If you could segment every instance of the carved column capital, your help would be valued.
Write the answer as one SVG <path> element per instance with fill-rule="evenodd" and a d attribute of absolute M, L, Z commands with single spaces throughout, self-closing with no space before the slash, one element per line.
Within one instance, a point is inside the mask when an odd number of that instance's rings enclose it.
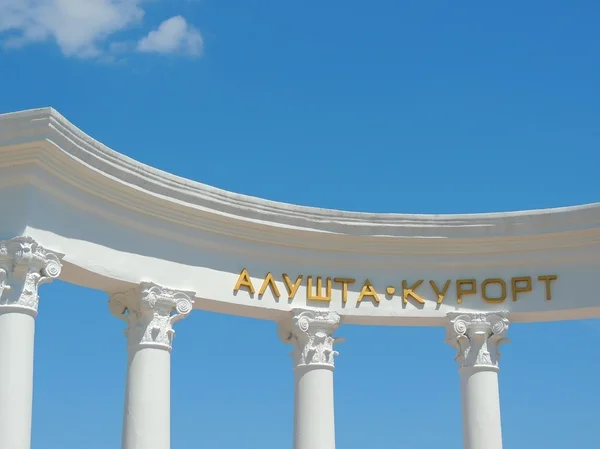
<path fill-rule="evenodd" d="M 151 347 L 171 350 L 175 332 L 173 328 L 174 323 L 186 317 L 191 313 L 193 306 L 193 293 L 174 290 L 148 282 L 143 282 L 138 287 L 125 292 L 114 293 L 109 300 L 109 310 L 115 317 L 125 320 L 128 326 L 125 332 L 130 348 Z"/>
<path fill-rule="evenodd" d="M 38 294 L 38 289 L 40 285 L 51 281 L 60 275 L 62 267 L 61 262 L 63 255 L 49 251 L 41 246 L 31 237 L 17 237 L 10 240 L 0 241 L 0 310 L 20 311 L 35 316 L 37 315 L 39 299 Z"/>
<path fill-rule="evenodd" d="M 335 344 L 343 341 L 343 339 L 332 337 L 342 321 L 338 313 L 328 311 L 301 309 L 293 309 L 290 318 L 279 324 L 278 333 L 283 342 L 292 344 L 294 349 L 292 355 L 294 359 L 295 368 L 311 366 L 318 366 L 334 368 L 334 358 L 339 353 L 333 349 Z"/>
<path fill-rule="evenodd" d="M 509 341 L 505 336 L 509 326 L 508 312 L 492 312 L 490 313 L 452 313 L 448 314 L 449 321 L 446 327 L 447 333 L 446 342 L 458 350 L 456 358 L 460 368 L 480 368 L 498 370 L 498 362 L 500 355 L 498 348 Z"/>

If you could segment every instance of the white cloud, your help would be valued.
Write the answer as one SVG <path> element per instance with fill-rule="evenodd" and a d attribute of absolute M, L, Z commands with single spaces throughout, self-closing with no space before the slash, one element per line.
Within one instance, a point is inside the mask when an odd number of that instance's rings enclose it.
<path fill-rule="evenodd" d="M 162 22 L 156 30 L 152 31 L 138 42 L 138 50 L 142 52 L 167 53 L 182 53 L 195 56 L 201 55 L 203 48 L 203 40 L 199 31 L 187 23 L 183 17 L 179 16 L 175 16 Z"/>
<path fill-rule="evenodd" d="M 3 46 L 14 48 L 37 42 L 53 41 L 57 44 L 64 55 L 85 58 L 94 58 L 105 57 L 117 48 L 121 54 L 125 48 L 136 50 L 135 42 L 120 42 L 114 38 L 116 34 L 140 24 L 144 16 L 144 11 L 141 5 L 144 0 L 0 0 L 0 41 Z M 145 52 L 154 51 L 164 53 L 171 51 L 200 55 L 202 48 L 202 38 L 199 32 L 191 26 L 179 15 L 162 23 L 156 31 L 151 32 L 137 44 L 137 50 Z"/>

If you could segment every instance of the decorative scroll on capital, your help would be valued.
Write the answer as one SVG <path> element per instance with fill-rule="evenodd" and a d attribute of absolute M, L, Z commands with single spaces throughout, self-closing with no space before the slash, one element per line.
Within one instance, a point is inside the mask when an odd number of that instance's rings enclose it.
<path fill-rule="evenodd" d="M 165 349 L 170 351 L 175 333 L 173 325 L 190 314 L 194 303 L 192 293 L 169 289 L 149 282 L 143 282 L 137 287 L 126 292 L 113 294 L 109 301 L 109 308 L 111 313 L 118 318 L 125 320 L 128 326 L 125 332 L 130 348 L 151 347 Z"/>
<path fill-rule="evenodd" d="M 497 370 L 500 354 L 498 350 L 501 345 L 509 341 L 505 336 L 509 326 L 508 312 L 493 312 L 489 313 L 448 313 L 449 322 L 446 327 L 447 333 L 446 343 L 457 349 L 457 360 L 460 368 L 480 368 Z"/>
<path fill-rule="evenodd" d="M 30 237 L 17 237 L 10 240 L 0 241 L 0 310 L 7 310 L 20 311 L 36 317 L 39 303 L 38 289 L 40 285 L 51 281 L 60 275 L 62 268 L 61 260 L 64 255 L 48 251 Z"/>
<path fill-rule="evenodd" d="M 292 355 L 294 359 L 295 368 L 310 366 L 334 367 L 334 357 L 339 354 L 334 349 L 334 345 L 343 341 L 343 339 L 332 337 L 342 321 L 340 317 L 336 312 L 301 309 L 293 309 L 291 318 L 280 324 L 278 331 L 280 337 L 284 342 L 292 344 L 294 349 Z"/>

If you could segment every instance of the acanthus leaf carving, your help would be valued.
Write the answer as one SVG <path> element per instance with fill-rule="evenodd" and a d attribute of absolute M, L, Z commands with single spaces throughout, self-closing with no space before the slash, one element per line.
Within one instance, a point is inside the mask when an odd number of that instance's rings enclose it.
<path fill-rule="evenodd" d="M 456 359 L 460 368 L 484 368 L 497 370 L 500 356 L 499 346 L 510 341 L 505 336 L 509 326 L 508 312 L 489 312 L 485 313 L 452 313 L 448 315 L 449 321 L 446 328 L 447 332 L 446 342 L 457 350 Z"/>
<path fill-rule="evenodd" d="M 113 294 L 109 302 L 109 310 L 113 315 L 126 321 L 127 325 L 125 332 L 130 347 L 154 347 L 171 350 L 175 332 L 173 325 L 190 314 L 193 307 L 192 293 L 166 288 L 150 282 L 142 282 L 138 287 L 128 291 Z"/>
<path fill-rule="evenodd" d="M 38 291 L 40 285 L 47 283 L 59 277 L 62 269 L 62 255 L 48 250 L 39 245 L 32 237 L 23 236 L 0 242 L 0 307 L 19 309 L 35 316 L 38 310 L 39 298 Z"/>
<path fill-rule="evenodd" d="M 306 366 L 315 366 L 334 367 L 334 358 L 339 353 L 333 349 L 337 343 L 341 343 L 344 339 L 332 337 L 342 321 L 338 313 L 328 311 L 301 309 L 294 309 L 290 320 L 280 324 L 278 331 L 280 337 L 284 342 L 292 344 L 294 349 L 292 354 L 296 368 Z"/>

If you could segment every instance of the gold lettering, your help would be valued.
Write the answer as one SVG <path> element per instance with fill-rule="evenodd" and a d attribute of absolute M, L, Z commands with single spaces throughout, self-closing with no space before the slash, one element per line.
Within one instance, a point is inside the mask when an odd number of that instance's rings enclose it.
<path fill-rule="evenodd" d="M 364 284 L 357 300 L 357 303 L 360 303 L 365 296 L 368 296 L 374 299 L 375 302 L 379 303 L 380 301 L 378 296 L 374 288 L 369 280 L 367 279 Z"/>
<path fill-rule="evenodd" d="M 411 287 L 407 287 L 407 281 L 403 279 L 402 283 L 404 303 L 408 303 L 408 297 L 411 296 L 418 302 L 421 304 L 425 304 L 425 300 L 416 293 L 414 291 L 422 284 L 423 280 L 419 280 L 415 282 Z"/>
<path fill-rule="evenodd" d="M 235 292 L 239 291 L 241 287 L 246 287 L 251 294 L 255 294 L 255 290 L 252 283 L 248 273 L 247 269 L 243 269 L 239 276 L 239 277 L 233 290 Z"/>
<path fill-rule="evenodd" d="M 551 292 L 551 281 L 556 280 L 557 280 L 557 276 L 555 275 L 544 275 L 542 276 L 538 276 L 538 280 L 541 281 L 545 282 L 546 292 L 546 300 L 550 300 L 552 299 Z"/>
<path fill-rule="evenodd" d="M 356 280 L 352 278 L 336 278 L 338 277 L 334 278 L 334 282 L 342 284 L 342 301 L 345 303 L 347 300 L 348 286 L 349 284 L 353 284 Z"/>
<path fill-rule="evenodd" d="M 527 276 L 528 277 L 514 277 L 511 279 L 512 293 L 512 300 L 517 302 L 517 297 L 519 293 L 524 293 L 532 291 L 532 284 L 531 277 Z M 527 285 L 523 286 L 519 286 L 519 283 L 523 283 L 523 282 Z"/>
<path fill-rule="evenodd" d="M 272 274 L 269 272 L 265 278 L 261 287 L 259 290 L 259 296 L 264 295 L 268 286 L 270 286 L 272 292 L 275 297 L 278 298 L 280 297 L 280 293 L 274 279 Z"/>
<path fill-rule="evenodd" d="M 286 288 L 288 292 L 288 299 L 293 300 L 301 284 L 303 277 L 303 275 L 299 275 L 296 280 L 297 281 L 293 284 L 292 285 L 291 280 L 287 273 L 283 273 L 282 276 L 286 286 Z"/>
<path fill-rule="evenodd" d="M 456 281 L 457 303 L 462 303 L 463 297 L 465 295 L 472 295 L 476 293 L 476 279 L 461 279 Z M 463 286 L 470 286 L 470 289 L 464 289 Z"/>
<path fill-rule="evenodd" d="M 441 304 L 448 290 L 451 283 L 451 280 L 447 280 L 445 284 L 443 289 L 440 291 L 435 282 L 436 281 L 430 280 L 429 282 L 432 288 L 438 297 L 437 302 L 437 304 Z"/>
<path fill-rule="evenodd" d="M 485 301 L 491 303 L 499 303 L 503 302 L 506 298 L 507 294 L 507 290 L 505 281 L 501 279 L 497 278 L 491 278 L 489 279 L 485 279 L 482 284 L 481 288 L 482 288 L 481 294 L 484 300 Z M 499 297 L 495 298 L 489 297 L 487 294 L 487 286 L 490 284 L 499 284 L 501 288 L 501 293 Z"/>
<path fill-rule="evenodd" d="M 316 293 L 314 296 L 312 293 L 313 284 L 312 281 L 312 276 L 308 276 L 307 281 L 307 300 L 324 301 L 331 301 L 332 282 L 330 277 L 326 278 L 327 287 L 326 288 L 326 295 L 324 296 L 321 295 L 322 285 L 322 277 L 317 275 L 316 284 Z"/>
<path fill-rule="evenodd" d="M 332 298 L 332 282 L 340 286 L 342 303 L 347 303 L 350 285 L 356 283 L 356 278 L 342 277 L 307 276 L 307 300 L 330 302 Z M 478 294 L 478 283 L 476 279 L 445 280 L 442 288 L 433 280 L 428 281 L 433 291 L 437 296 L 437 304 L 442 304 L 446 297 L 452 282 L 456 283 L 457 304 L 461 304 L 466 296 Z M 502 303 L 507 299 L 509 282 L 499 278 L 485 278 L 481 284 L 481 296 L 484 301 L 490 303 Z M 533 281 L 536 277 L 528 276 L 518 276 L 510 278 L 510 284 L 512 300 L 517 301 L 520 295 L 533 291 Z M 410 299 L 420 304 L 425 304 L 427 295 L 423 296 L 415 291 L 422 286 L 424 280 L 418 280 L 410 286 L 407 280 L 402 280 L 403 298 L 403 303 L 407 304 Z M 263 280 L 258 293 L 259 297 L 264 295 L 270 289 L 273 297 L 279 300 L 281 294 L 276 280 L 272 273 L 268 272 Z M 245 289 L 251 294 L 255 294 L 255 288 L 247 268 L 241 270 L 233 290 L 234 294 Z M 282 278 L 287 291 L 289 301 L 293 300 L 302 284 L 305 275 L 298 275 L 294 283 L 288 274 L 283 273 Z M 379 296 L 370 281 L 366 279 L 360 291 L 357 301 L 358 304 L 368 297 L 376 303 L 380 302 Z M 544 284 L 546 301 L 552 300 L 554 282 L 558 279 L 558 275 L 538 275 L 536 280 Z M 390 285 L 387 289 L 387 295 L 394 295 L 396 288 Z"/>

